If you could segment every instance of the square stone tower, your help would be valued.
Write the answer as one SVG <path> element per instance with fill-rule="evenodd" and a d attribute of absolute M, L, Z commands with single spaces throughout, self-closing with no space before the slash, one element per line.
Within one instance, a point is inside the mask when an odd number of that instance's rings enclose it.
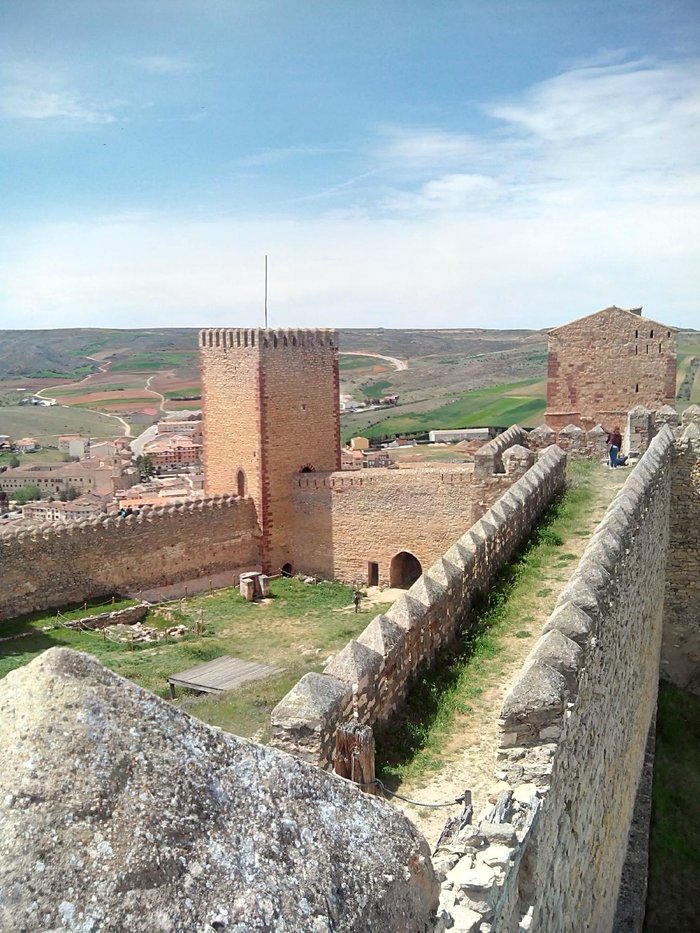
<path fill-rule="evenodd" d="M 546 423 L 557 432 L 571 423 L 588 431 L 600 422 L 607 428 L 624 427 L 628 411 L 640 405 L 652 411 L 674 402 L 676 391 L 677 332 L 675 328 L 641 316 L 641 308 L 628 310 L 613 306 L 548 331 L 549 337 Z"/>
<path fill-rule="evenodd" d="M 199 344 L 202 386 L 205 491 L 210 494 L 229 492 L 250 496 L 254 500 L 262 533 L 262 557 L 264 570 L 273 574 L 294 563 L 292 551 L 294 516 L 291 492 L 293 477 L 301 472 L 332 471 L 340 468 L 339 376 L 337 332 L 329 330 L 208 329 L 200 331 Z"/>

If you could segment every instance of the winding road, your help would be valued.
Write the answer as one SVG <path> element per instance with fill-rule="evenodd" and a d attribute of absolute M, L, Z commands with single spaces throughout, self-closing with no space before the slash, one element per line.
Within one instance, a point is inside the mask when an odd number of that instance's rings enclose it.
<path fill-rule="evenodd" d="M 72 383 L 63 383 L 39 390 L 35 393 L 36 397 L 57 403 L 57 399 L 47 394 L 56 389 L 84 386 L 97 376 L 108 371 L 112 361 L 101 361 L 93 357 L 85 357 L 99 364 L 97 372 L 89 374 L 79 381 Z M 145 380 L 144 391 L 159 399 L 159 411 L 165 412 L 166 399 L 164 395 L 151 388 L 151 381 L 158 373 L 153 373 Z M 133 437 L 130 425 L 125 419 L 118 415 L 95 409 L 84 409 L 93 412 L 117 420 L 123 428 L 124 436 L 129 438 Z M 72 408 L 68 405 L 60 405 L 59 407 Z"/>
<path fill-rule="evenodd" d="M 400 359 L 374 353 L 362 351 L 339 351 L 339 355 L 352 355 L 370 357 L 380 359 L 389 362 L 394 366 L 397 371 L 408 370 L 408 362 Z"/>
<path fill-rule="evenodd" d="M 99 364 L 97 373 L 91 373 L 82 379 L 74 383 L 63 383 L 39 390 L 34 395 L 57 404 L 56 398 L 44 394 L 55 389 L 64 388 L 70 388 L 87 384 L 92 379 L 98 375 L 106 372 L 111 364 L 111 361 L 100 361 L 93 357 L 85 357 Z M 88 408 L 84 410 L 117 420 L 123 428 L 125 437 L 132 437 L 131 428 L 127 421 L 120 416 L 95 409 Z M 59 405 L 58 407 L 72 408 L 74 406 L 64 405 Z"/>

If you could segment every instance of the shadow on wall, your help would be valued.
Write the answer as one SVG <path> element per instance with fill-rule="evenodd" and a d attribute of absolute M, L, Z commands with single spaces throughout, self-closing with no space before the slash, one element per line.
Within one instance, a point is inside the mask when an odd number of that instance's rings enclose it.
<path fill-rule="evenodd" d="M 407 589 L 422 575 L 422 569 L 420 561 L 412 554 L 406 551 L 398 552 L 392 559 L 390 566 L 390 587 L 395 588 Z"/>

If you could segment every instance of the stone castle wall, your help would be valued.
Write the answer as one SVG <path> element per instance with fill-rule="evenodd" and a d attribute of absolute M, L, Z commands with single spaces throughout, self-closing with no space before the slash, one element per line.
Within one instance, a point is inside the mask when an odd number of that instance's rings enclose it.
<path fill-rule="evenodd" d="M 469 627 L 473 602 L 486 591 L 500 568 L 529 536 L 537 520 L 565 486 L 566 455 L 554 446 L 541 453 L 539 460 L 498 499 L 477 523 L 440 556 L 404 595 L 396 601 L 386 615 L 376 617 L 359 636 L 329 662 L 323 674 L 307 674 L 278 705 L 272 713 L 273 744 L 322 767 L 329 768 L 338 726 L 356 716 L 363 723 L 387 722 L 403 700 L 411 680 L 421 666 L 431 663 L 442 646 L 454 639 L 458 631 Z"/>
<path fill-rule="evenodd" d="M 262 530 L 263 566 L 273 573 L 292 560 L 294 517 L 290 491 L 294 477 L 303 470 L 324 471 L 340 469 L 339 386 L 336 333 L 329 330 L 237 330 L 219 329 L 201 331 L 199 340 L 203 390 L 203 420 L 205 488 L 208 493 L 241 492 L 238 477 L 243 474 L 246 493 L 254 499 Z"/>
<path fill-rule="evenodd" d="M 606 428 L 623 427 L 627 412 L 638 404 L 653 410 L 674 401 L 676 390 L 676 333 L 674 329 L 618 308 L 610 308 L 550 331 L 549 340 L 546 424 L 557 431 L 572 423 L 587 429 L 601 422 Z"/>
<path fill-rule="evenodd" d="M 0 620 L 40 610 L 63 607 L 117 594 L 125 594 L 223 573 L 233 574 L 260 567 L 260 537 L 252 500 L 223 496 L 160 508 L 145 508 L 140 516 L 88 520 L 68 525 L 49 523 L 24 530 L 12 529 L 0 537 L 0 562 L 2 581 L 0 588 Z"/>
<path fill-rule="evenodd" d="M 523 920 L 533 933 L 576 933 L 580 930 L 612 931 L 639 781 L 656 704 L 668 544 L 674 439 L 672 429 L 664 426 L 609 507 L 501 709 L 498 776 L 513 808 L 501 830 L 498 848 L 483 840 L 465 856 L 469 864 L 452 863 L 446 877 L 462 879 L 442 899 L 447 911 L 456 898 L 463 907 L 481 903 L 483 920 L 496 933 L 517 933 Z"/>
<path fill-rule="evenodd" d="M 513 484 L 534 459 L 534 455 L 517 446 L 527 433 L 516 425 L 481 448 L 482 457 L 478 467 L 470 464 L 430 468 L 306 474 L 294 477 L 293 500 L 295 525 L 293 570 L 311 574 L 360 583 L 370 583 L 369 564 L 377 564 L 379 585 L 392 585 L 392 559 L 399 553 L 411 553 L 425 569 L 436 560 Z M 507 456 L 517 448 L 530 462 Z"/>
<path fill-rule="evenodd" d="M 681 426 L 676 429 L 678 435 L 672 473 L 671 530 L 662 655 L 662 673 L 682 688 L 700 694 L 700 407 L 694 404 L 683 413 Z"/>

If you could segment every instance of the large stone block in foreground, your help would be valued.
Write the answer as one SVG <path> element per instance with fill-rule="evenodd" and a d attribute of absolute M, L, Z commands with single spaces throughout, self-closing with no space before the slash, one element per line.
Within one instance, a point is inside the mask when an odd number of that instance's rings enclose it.
<path fill-rule="evenodd" d="M 0 856 L 0 930 L 161 931 L 274 931 L 281 933 L 340 931 L 420 931 L 429 930 L 439 894 L 426 842 L 407 819 L 388 804 L 362 794 L 357 788 L 287 755 L 212 729 L 103 667 L 95 658 L 56 647 L 0 682 L 0 826 L 3 841 Z"/>

